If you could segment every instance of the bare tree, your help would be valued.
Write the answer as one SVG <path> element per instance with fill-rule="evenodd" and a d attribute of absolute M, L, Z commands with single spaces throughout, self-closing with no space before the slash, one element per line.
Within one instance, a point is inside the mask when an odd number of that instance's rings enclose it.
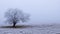
<path fill-rule="evenodd" d="M 13 26 L 14 28 L 16 24 L 20 21 L 21 22 L 25 22 L 29 20 L 29 17 L 30 15 L 22 12 L 21 10 L 17 9 L 9 9 L 5 14 L 6 19 L 7 17 L 7 22 L 14 25 Z"/>

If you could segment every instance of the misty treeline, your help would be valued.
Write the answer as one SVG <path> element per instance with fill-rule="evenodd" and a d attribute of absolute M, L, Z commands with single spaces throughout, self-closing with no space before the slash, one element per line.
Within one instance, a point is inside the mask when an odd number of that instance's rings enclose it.
<path fill-rule="evenodd" d="M 29 19 L 30 15 L 26 13 L 25 14 L 22 10 L 16 9 L 8 9 L 5 13 L 6 21 L 10 24 L 14 24 L 11 26 L 15 27 L 17 23 L 22 22 L 27 22 Z"/>

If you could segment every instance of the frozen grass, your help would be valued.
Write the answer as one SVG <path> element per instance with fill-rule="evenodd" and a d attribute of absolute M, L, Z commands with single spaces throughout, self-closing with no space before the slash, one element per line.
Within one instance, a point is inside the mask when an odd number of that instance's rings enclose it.
<path fill-rule="evenodd" d="M 26 25 L 16 25 L 15 27 L 11 26 L 1 26 L 0 28 L 27 28 L 32 27 L 34 26 Z"/>
<path fill-rule="evenodd" d="M 0 27 L 0 34 L 60 34 L 60 25 L 52 24 L 54 25 L 35 25 L 33 26 L 29 25 L 17 26 L 15 27 L 17 28 L 12 28 L 12 26 L 4 26 Z"/>

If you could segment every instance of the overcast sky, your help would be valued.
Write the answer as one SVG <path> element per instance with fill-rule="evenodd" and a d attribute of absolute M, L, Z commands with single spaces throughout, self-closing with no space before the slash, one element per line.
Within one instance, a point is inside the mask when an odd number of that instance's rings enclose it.
<path fill-rule="evenodd" d="M 12 8 L 17 8 L 21 10 L 26 13 L 29 13 L 31 15 L 29 23 L 32 23 L 35 24 L 33 23 L 38 24 L 46 23 L 44 24 L 51 23 L 60 23 L 60 0 L 0 0 L 0 22 L 2 23 L 4 20 L 4 14 L 6 10 L 7 12 L 7 9 Z"/>

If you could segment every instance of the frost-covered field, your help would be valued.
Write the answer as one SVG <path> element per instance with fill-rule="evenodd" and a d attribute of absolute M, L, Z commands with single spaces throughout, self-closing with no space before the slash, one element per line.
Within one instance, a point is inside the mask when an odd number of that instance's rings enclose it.
<path fill-rule="evenodd" d="M 53 24 L 55 25 L 36 25 L 32 27 L 24 28 L 0 28 L 0 34 L 60 34 L 60 25 L 58 24 L 59 25 Z"/>

